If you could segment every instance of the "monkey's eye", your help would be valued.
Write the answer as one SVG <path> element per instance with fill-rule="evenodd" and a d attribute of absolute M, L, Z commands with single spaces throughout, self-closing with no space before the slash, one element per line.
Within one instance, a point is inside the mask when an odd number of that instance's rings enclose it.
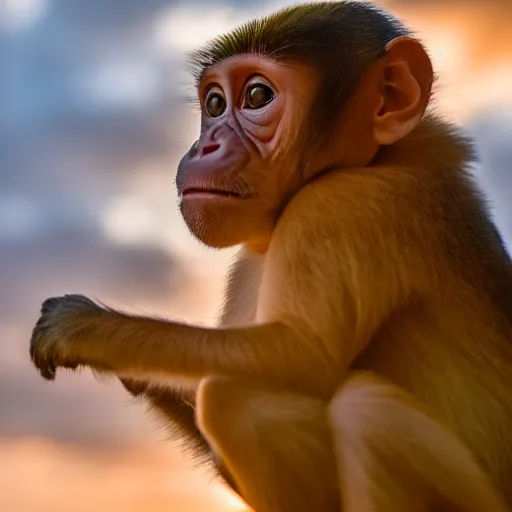
<path fill-rule="evenodd" d="M 261 83 L 257 83 L 252 85 L 247 88 L 244 108 L 257 109 L 261 108 L 271 102 L 274 98 L 274 91 L 270 87 L 266 85 Z"/>
<path fill-rule="evenodd" d="M 226 108 L 226 101 L 222 95 L 217 92 L 211 92 L 207 97 L 205 103 L 205 107 L 208 115 L 213 118 L 221 116 L 225 112 Z"/>

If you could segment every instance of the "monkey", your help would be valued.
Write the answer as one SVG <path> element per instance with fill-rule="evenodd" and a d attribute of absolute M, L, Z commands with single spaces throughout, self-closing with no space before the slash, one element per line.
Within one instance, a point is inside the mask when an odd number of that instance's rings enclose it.
<path fill-rule="evenodd" d="M 191 59 L 201 111 L 201 135 L 179 163 L 176 178 L 181 214 L 194 237 L 211 248 L 241 247 L 228 277 L 223 310 L 218 327 L 201 327 L 174 321 L 126 314 L 79 294 L 46 299 L 30 340 L 30 357 L 43 378 L 53 380 L 58 369 L 86 367 L 118 376 L 132 394 L 143 397 L 168 418 L 193 448 L 211 458 L 227 481 L 256 512 L 312 511 L 504 511 L 512 509 L 512 383 L 512 263 L 469 168 L 476 158 L 472 141 L 431 107 L 435 74 L 426 48 L 400 20 L 372 4 L 346 1 L 295 5 L 247 23 L 194 51 Z"/>

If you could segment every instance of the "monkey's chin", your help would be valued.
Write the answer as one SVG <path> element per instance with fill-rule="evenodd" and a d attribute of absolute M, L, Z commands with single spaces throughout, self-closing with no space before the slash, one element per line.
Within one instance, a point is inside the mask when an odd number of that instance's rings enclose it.
<path fill-rule="evenodd" d="M 248 241 L 261 238 L 262 234 L 267 232 L 269 228 L 269 221 L 266 215 L 258 211 L 258 205 L 249 199 L 228 196 L 214 197 L 207 195 L 203 197 L 187 197 L 182 199 L 180 206 L 181 213 L 190 232 L 200 241 L 209 247 L 221 249 L 238 245 Z"/>

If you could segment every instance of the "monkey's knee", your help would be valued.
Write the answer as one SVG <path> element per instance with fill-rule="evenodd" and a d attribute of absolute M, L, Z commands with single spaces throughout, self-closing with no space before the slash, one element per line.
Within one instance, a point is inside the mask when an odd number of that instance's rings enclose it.
<path fill-rule="evenodd" d="M 342 384 L 329 405 L 329 417 L 332 428 L 335 454 L 341 477 L 340 485 L 344 496 L 345 510 L 405 511 L 450 510 L 472 511 L 503 510 L 498 496 L 469 450 L 429 407 L 405 390 L 381 377 L 368 373 L 355 373 Z"/>
<path fill-rule="evenodd" d="M 398 395 L 398 388 L 385 380 L 370 372 L 358 372 L 349 376 L 338 389 L 334 395 L 328 407 L 328 414 L 330 421 L 336 430 L 343 429 L 347 434 L 352 433 L 359 435 L 367 429 L 372 428 L 372 418 L 381 414 L 385 414 L 385 404 L 394 396 Z"/>
<path fill-rule="evenodd" d="M 210 377 L 201 381 L 197 391 L 197 418 L 198 426 L 216 454 L 216 461 L 243 497 L 256 510 L 292 510 L 296 511 L 323 510 L 339 510 L 339 501 L 336 467 L 331 444 L 331 432 L 327 422 L 326 402 L 309 397 L 266 387 L 258 382 L 251 382 L 223 377 Z M 277 485 L 276 475 L 281 475 Z"/>
<path fill-rule="evenodd" d="M 203 379 L 199 384 L 196 396 L 197 411 L 196 415 L 198 427 L 208 438 L 225 439 L 229 444 L 233 444 L 238 436 L 245 439 L 249 436 L 282 435 L 288 437 L 295 429 L 304 429 L 327 428 L 325 405 L 323 401 L 295 394 L 267 388 L 260 384 L 222 376 L 213 376 Z"/>
<path fill-rule="evenodd" d="M 244 406 L 245 402 L 242 383 L 238 379 L 221 376 L 210 376 L 201 380 L 197 389 L 196 396 L 196 420 L 198 428 L 206 435 L 215 437 L 222 434 L 228 430 L 235 429 L 240 421 L 243 421 L 245 415 L 242 410 Z"/>

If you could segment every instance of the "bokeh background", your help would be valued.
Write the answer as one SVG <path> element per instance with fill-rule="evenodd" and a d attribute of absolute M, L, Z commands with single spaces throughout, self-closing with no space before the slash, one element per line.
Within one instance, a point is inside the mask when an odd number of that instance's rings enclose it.
<path fill-rule="evenodd" d="M 126 309 L 212 324 L 220 303 L 223 274 L 234 251 L 215 252 L 202 247 L 188 233 L 178 214 L 173 180 L 177 163 L 197 134 L 198 116 L 184 99 L 192 94 L 192 81 L 182 68 L 185 52 L 254 15 L 264 14 L 291 1 L 161 0 L 0 0 L 0 510 L 5 512 L 174 511 L 242 511 L 245 507 L 208 475 L 182 458 L 175 445 L 166 441 L 167 436 L 114 381 L 100 383 L 89 374 L 59 374 L 55 384 L 43 383 L 29 362 L 28 341 L 41 301 L 49 295 L 79 291 Z M 508 0 L 391 0 L 378 2 L 408 21 L 429 47 L 439 75 L 437 104 L 449 117 L 464 125 L 477 141 L 482 163 L 474 170 L 491 197 L 496 220 L 506 239 L 512 240 L 512 34 L 512 2 Z"/>

